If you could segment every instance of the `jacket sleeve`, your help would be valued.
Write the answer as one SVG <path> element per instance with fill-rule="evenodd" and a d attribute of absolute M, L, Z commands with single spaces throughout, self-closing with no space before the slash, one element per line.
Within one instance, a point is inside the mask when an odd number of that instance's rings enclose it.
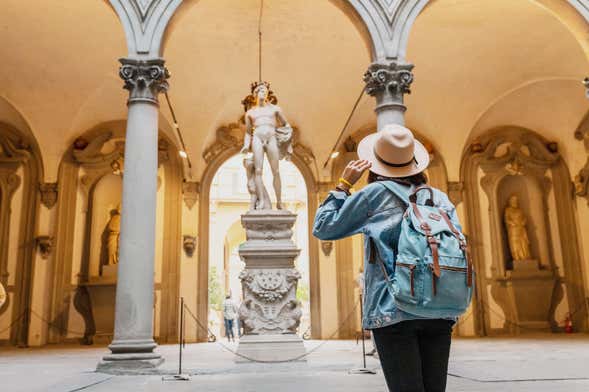
<path fill-rule="evenodd" d="M 322 240 L 335 240 L 350 236 L 362 232 L 368 219 L 369 204 L 365 195 L 360 191 L 348 197 L 344 192 L 332 191 L 324 202 L 317 210 L 313 227 L 313 235 Z"/>

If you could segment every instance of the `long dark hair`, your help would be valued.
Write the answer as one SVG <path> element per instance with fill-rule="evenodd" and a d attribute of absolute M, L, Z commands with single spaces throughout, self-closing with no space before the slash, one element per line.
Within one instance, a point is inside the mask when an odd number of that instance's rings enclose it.
<path fill-rule="evenodd" d="M 369 173 L 367 181 L 369 184 L 374 182 L 381 181 L 395 181 L 403 184 L 410 185 L 418 186 L 427 184 L 428 179 L 425 173 L 421 172 L 417 174 L 411 176 L 399 178 L 389 177 L 379 175 L 369 170 Z"/>

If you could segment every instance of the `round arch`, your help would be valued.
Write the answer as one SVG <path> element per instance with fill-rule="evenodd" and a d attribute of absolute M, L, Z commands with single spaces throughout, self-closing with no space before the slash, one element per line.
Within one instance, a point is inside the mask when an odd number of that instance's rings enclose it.
<path fill-rule="evenodd" d="M 205 326 L 208 319 L 208 296 L 209 240 L 210 190 L 214 176 L 223 164 L 230 158 L 239 153 L 241 144 L 227 146 L 210 160 L 203 173 L 200 181 L 199 218 L 198 230 L 199 236 L 199 247 L 198 251 L 199 259 L 197 271 L 197 302 L 196 307 L 197 317 Z M 319 242 L 312 234 L 312 220 L 309 218 L 308 231 L 309 257 L 311 320 L 312 320 L 311 331 L 312 337 L 319 338 L 321 334 L 320 293 L 319 284 L 320 280 L 319 261 Z M 304 179 L 307 190 L 307 206 L 310 217 L 314 215 L 317 208 L 317 187 L 316 178 L 311 167 L 306 163 L 306 159 L 298 154 L 295 149 L 292 159 L 293 164 L 297 167 Z M 207 331 L 198 330 L 197 341 L 207 341 Z"/>
<path fill-rule="evenodd" d="M 25 121 L 25 129 L 22 130 L 9 123 L 0 121 L 0 191 L 1 195 L 0 214 L 0 282 L 7 291 L 7 301 L 0 310 L 0 316 L 8 314 L 9 322 L 15 320 L 10 329 L 8 343 L 24 347 L 28 345 L 29 330 L 31 322 L 31 307 L 33 295 L 34 260 L 36 256 L 36 239 L 39 211 L 41 199 L 39 190 L 43 180 L 43 166 L 41 153 L 36 140 Z M 13 195 L 18 191 L 21 197 L 19 210 L 20 214 L 15 220 L 11 220 Z M 22 245 L 17 247 L 12 255 L 16 260 L 13 270 L 9 264 L 9 251 L 11 239 Z M 11 104 L 7 109 L 13 109 L 12 113 L 17 119 L 24 120 Z M 18 232 L 14 232 L 11 222 L 16 222 Z"/>
<path fill-rule="evenodd" d="M 352 24 L 362 38 L 366 46 L 367 50 L 371 55 L 373 59 L 377 58 L 377 54 L 385 51 L 381 38 L 379 39 L 381 33 L 376 25 L 370 21 L 366 8 L 372 8 L 358 4 L 358 0 L 329 0 L 334 6 L 342 11 L 350 20 Z M 170 37 L 172 32 L 176 26 L 182 23 L 182 19 L 187 15 L 190 9 L 196 6 L 202 0 L 194 0 L 192 1 L 182 1 L 170 19 L 166 27 L 161 46 L 161 53 L 165 51 L 166 45 Z"/>

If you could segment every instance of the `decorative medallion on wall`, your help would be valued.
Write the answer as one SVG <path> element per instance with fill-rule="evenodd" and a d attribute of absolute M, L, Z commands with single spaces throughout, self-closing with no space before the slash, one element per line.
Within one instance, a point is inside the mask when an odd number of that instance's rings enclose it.
<path fill-rule="evenodd" d="M 321 241 L 321 248 L 323 252 L 323 254 L 327 257 L 329 257 L 333 249 L 333 241 Z"/>
<path fill-rule="evenodd" d="M 58 190 L 57 183 L 43 183 L 39 185 L 39 190 L 41 194 L 41 203 L 49 209 L 53 208 L 57 202 Z"/>
<path fill-rule="evenodd" d="M 184 201 L 190 211 L 198 200 L 198 196 L 200 191 L 200 182 L 189 182 L 187 181 L 182 184 L 183 191 Z"/>
<path fill-rule="evenodd" d="M 183 237 L 183 248 L 187 257 L 193 257 L 193 255 L 196 249 L 197 245 L 197 236 L 185 235 Z"/>
<path fill-rule="evenodd" d="M 589 205 L 589 158 L 586 164 L 579 172 L 574 179 L 574 183 L 575 195 L 586 198 Z"/>
<path fill-rule="evenodd" d="M 36 243 L 41 256 L 43 259 L 47 259 L 51 255 L 53 248 L 53 238 L 49 236 L 38 236 L 36 239 Z"/>

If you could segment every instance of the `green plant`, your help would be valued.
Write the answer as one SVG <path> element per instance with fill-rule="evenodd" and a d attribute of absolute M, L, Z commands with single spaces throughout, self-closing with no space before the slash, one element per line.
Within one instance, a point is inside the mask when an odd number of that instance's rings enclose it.
<path fill-rule="evenodd" d="M 223 291 L 219 279 L 217 268 L 216 266 L 212 266 L 209 268 L 208 289 L 209 303 L 209 307 L 217 311 L 221 310 L 224 297 L 223 296 Z"/>
<path fill-rule="evenodd" d="M 299 281 L 296 293 L 296 298 L 303 303 L 309 301 L 309 286 L 305 283 Z"/>

